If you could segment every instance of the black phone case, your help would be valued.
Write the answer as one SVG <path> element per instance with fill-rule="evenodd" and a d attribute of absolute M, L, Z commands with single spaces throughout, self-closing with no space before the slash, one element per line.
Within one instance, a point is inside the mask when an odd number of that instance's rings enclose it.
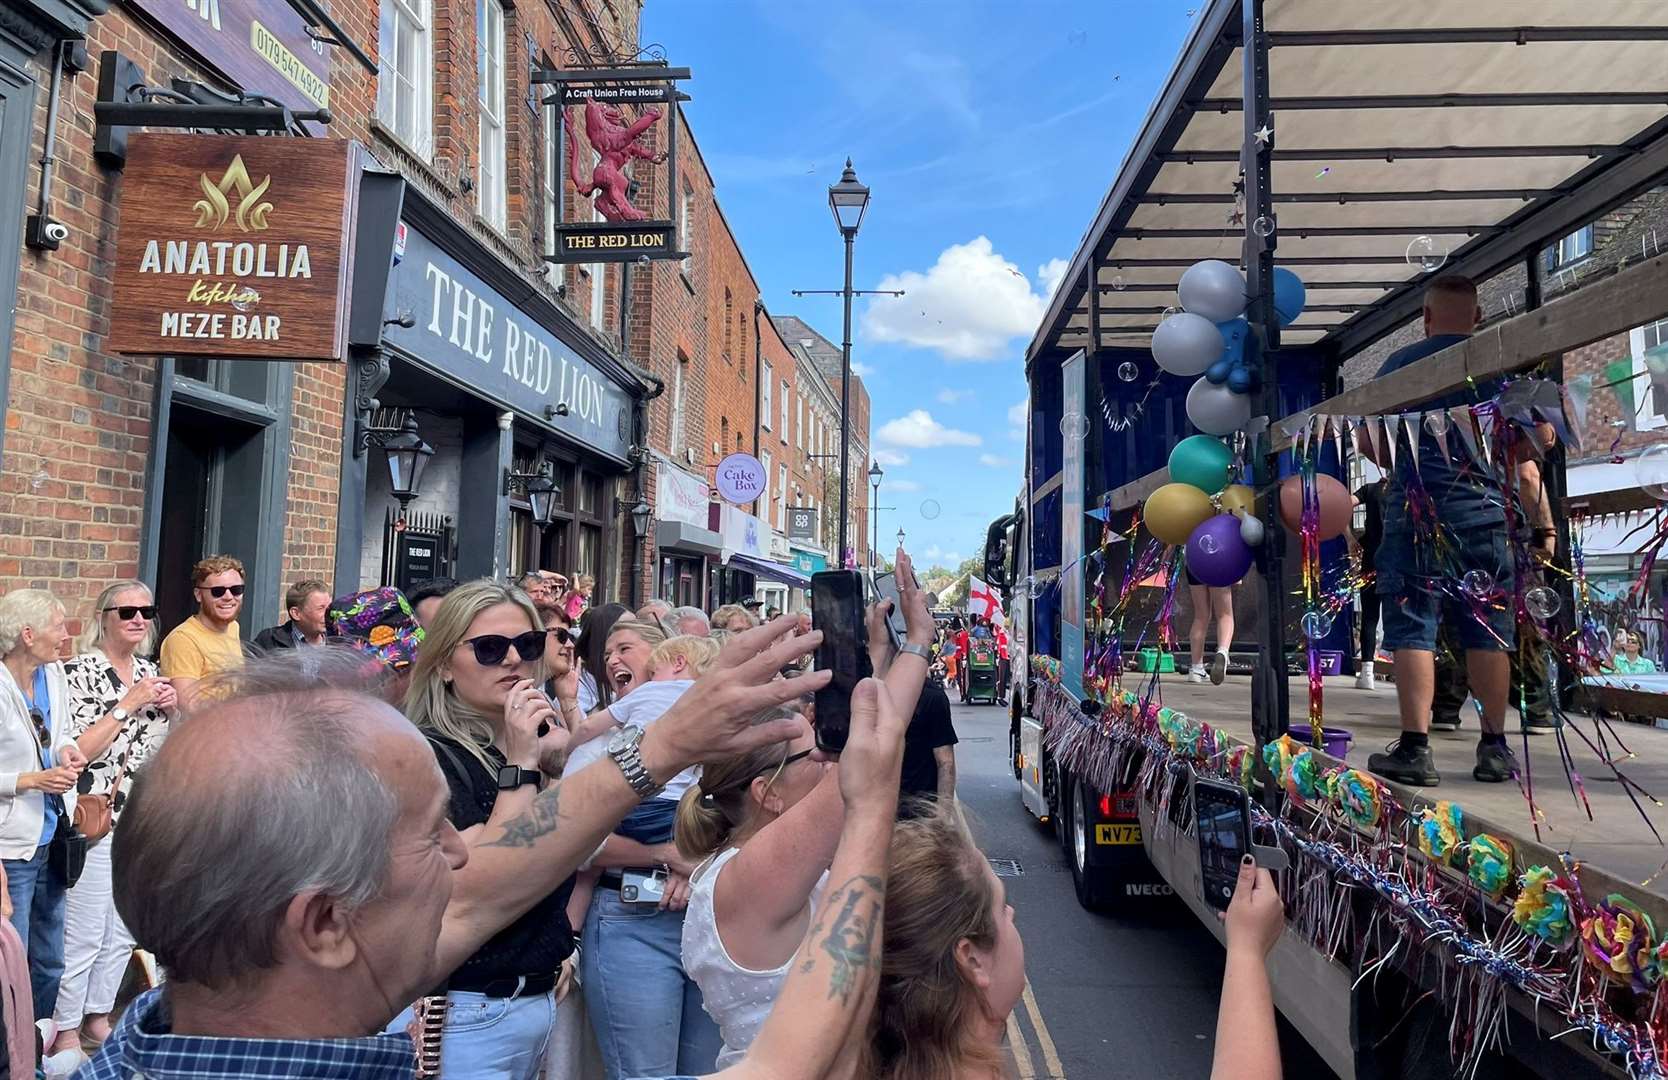
<path fill-rule="evenodd" d="M 1237 883 L 1241 857 L 1253 853 L 1248 794 L 1236 786 L 1196 779 L 1194 787 L 1195 821 L 1199 844 L 1202 894 L 1206 903 L 1215 910 L 1226 911 Z M 1239 843 L 1228 865 L 1213 867 L 1211 855 L 1221 848 L 1207 839 L 1207 832 L 1202 823 L 1206 816 L 1201 810 L 1212 804 L 1237 811 Z"/>
<path fill-rule="evenodd" d="M 834 754 L 844 749 L 849 733 L 851 696 L 858 682 L 872 674 L 863 623 L 864 591 L 862 576 L 855 570 L 834 570 L 815 573 L 812 580 L 812 615 L 814 628 L 823 631 L 823 640 L 816 651 L 816 669 L 832 671 L 833 679 L 815 694 L 814 731 L 818 747 Z"/>

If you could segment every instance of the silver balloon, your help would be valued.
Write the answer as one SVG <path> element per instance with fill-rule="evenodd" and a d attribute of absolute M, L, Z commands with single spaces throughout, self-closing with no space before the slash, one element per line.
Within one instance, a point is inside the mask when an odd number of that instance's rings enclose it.
<path fill-rule="evenodd" d="M 1240 528 L 1241 539 L 1250 547 L 1255 547 L 1261 544 L 1265 537 L 1265 529 L 1262 521 L 1256 516 L 1249 514 L 1241 515 Z"/>
<path fill-rule="evenodd" d="M 1179 376 L 1190 377 L 1200 375 L 1221 357 L 1226 345 L 1221 333 L 1212 321 L 1200 315 L 1182 312 L 1165 318 L 1154 331 L 1151 346 L 1155 361 L 1161 369 Z"/>
<path fill-rule="evenodd" d="M 1194 384 L 1187 395 L 1186 410 L 1189 419 L 1201 432 L 1212 435 L 1225 436 L 1243 428 L 1250 419 L 1250 395 L 1233 393 L 1226 385 L 1214 385 L 1201 376 Z"/>
<path fill-rule="evenodd" d="M 1246 305 L 1245 280 L 1238 269 L 1220 260 L 1203 260 L 1188 268 L 1180 279 L 1178 291 L 1183 308 L 1188 312 L 1200 315 L 1214 324 L 1233 319 L 1242 314 Z"/>

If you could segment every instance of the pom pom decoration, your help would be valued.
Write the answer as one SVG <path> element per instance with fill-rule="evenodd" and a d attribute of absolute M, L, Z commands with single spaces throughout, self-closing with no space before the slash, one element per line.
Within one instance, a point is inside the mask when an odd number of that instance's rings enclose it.
<path fill-rule="evenodd" d="M 1303 748 L 1287 735 L 1283 735 L 1278 739 L 1268 743 L 1262 747 L 1263 760 L 1269 771 L 1282 787 L 1286 785 L 1294 758 Z"/>
<path fill-rule="evenodd" d="M 1166 544 L 1178 545 L 1187 543 L 1194 530 L 1213 515 L 1214 509 L 1207 494 L 1191 484 L 1181 483 L 1169 483 L 1160 487 L 1149 496 L 1143 508 L 1143 523 L 1155 538 Z"/>
<path fill-rule="evenodd" d="M 1325 795 L 1325 785 L 1321 767 L 1312 750 L 1306 748 L 1293 756 L 1286 786 L 1288 794 L 1301 805 L 1322 799 Z"/>
<path fill-rule="evenodd" d="M 1581 937 L 1588 959 L 1609 975 L 1642 993 L 1661 978 L 1656 962 L 1655 928 L 1649 916 L 1621 894 L 1609 894 L 1581 924 Z"/>
<path fill-rule="evenodd" d="M 1166 372 L 1183 377 L 1199 376 L 1222 358 L 1225 344 L 1213 321 L 1198 314 L 1181 312 L 1164 319 L 1157 327 L 1152 335 L 1151 348 L 1156 364 Z"/>
<path fill-rule="evenodd" d="M 1247 395 L 1233 393 L 1227 386 L 1212 385 L 1208 379 L 1200 378 L 1189 390 L 1186 401 L 1186 411 L 1189 421 L 1202 432 L 1214 435 L 1227 435 L 1244 427 L 1250 419 L 1251 403 Z"/>
<path fill-rule="evenodd" d="M 1193 577 L 1206 586 L 1225 587 L 1235 584 L 1243 578 L 1254 560 L 1254 553 L 1243 539 L 1240 520 L 1231 514 L 1220 514 L 1209 518 L 1197 526 L 1190 535 L 1186 547 L 1186 565 Z"/>
<path fill-rule="evenodd" d="M 1459 807 L 1445 800 L 1437 802 L 1434 809 L 1424 809 L 1418 823 L 1417 840 L 1419 850 L 1428 857 L 1440 863 L 1450 863 L 1456 850 L 1463 842 L 1463 814 Z"/>
<path fill-rule="evenodd" d="M 1254 757 L 1248 746 L 1234 746 L 1228 752 L 1226 759 L 1227 770 L 1231 777 L 1237 780 L 1240 786 L 1249 789 L 1252 781 Z"/>
<path fill-rule="evenodd" d="M 1197 262 L 1183 273 L 1178 284 L 1178 294 L 1185 311 L 1205 318 L 1214 324 L 1234 319 L 1241 315 L 1246 305 L 1245 279 L 1238 269 L 1223 261 L 1214 259 Z"/>
<path fill-rule="evenodd" d="M 1488 834 L 1479 833 L 1468 842 L 1468 876 L 1492 900 L 1499 900 L 1511 880 L 1512 858 L 1512 847 L 1509 842 Z"/>
<path fill-rule="evenodd" d="M 1342 770 L 1334 780 L 1331 796 L 1332 802 L 1351 824 L 1360 829 L 1373 830 L 1378 826 L 1383 814 L 1383 795 L 1381 786 L 1375 778 L 1359 770 L 1351 768 Z"/>
<path fill-rule="evenodd" d="M 1554 946 L 1562 947 L 1570 942 L 1574 931 L 1571 916 L 1570 882 L 1547 866 L 1541 865 L 1528 870 L 1519 877 L 1519 894 L 1514 904 L 1512 916 L 1513 922 L 1526 932 Z"/>
<path fill-rule="evenodd" d="M 1304 284 L 1297 274 L 1283 267 L 1276 267 L 1273 272 L 1274 305 L 1278 323 L 1281 328 L 1289 327 L 1303 312 L 1306 302 L 1306 290 Z"/>
<path fill-rule="evenodd" d="M 1333 476 L 1322 473 L 1315 476 L 1319 508 L 1318 540 L 1325 541 L 1335 539 L 1343 535 L 1349 529 L 1353 511 L 1353 499 L 1347 487 Z M 1303 499 L 1301 476 L 1291 476 L 1281 482 L 1279 493 L 1279 511 L 1282 522 L 1293 532 L 1300 532 Z"/>
<path fill-rule="evenodd" d="M 1169 478 L 1172 482 L 1190 484 L 1210 495 L 1223 491 L 1232 477 L 1233 453 L 1220 439 L 1206 435 L 1194 435 L 1181 440 L 1171 451 L 1168 460 Z"/>

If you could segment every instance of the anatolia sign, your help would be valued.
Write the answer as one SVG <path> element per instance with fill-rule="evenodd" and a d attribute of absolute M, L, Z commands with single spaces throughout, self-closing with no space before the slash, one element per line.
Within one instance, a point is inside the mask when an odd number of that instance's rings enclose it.
<path fill-rule="evenodd" d="M 123 183 L 110 348 L 120 352 L 165 355 L 211 355 L 232 358 L 341 360 L 344 350 L 351 254 L 348 242 L 357 193 L 358 146 L 344 140 L 142 133 L 131 137 Z"/>

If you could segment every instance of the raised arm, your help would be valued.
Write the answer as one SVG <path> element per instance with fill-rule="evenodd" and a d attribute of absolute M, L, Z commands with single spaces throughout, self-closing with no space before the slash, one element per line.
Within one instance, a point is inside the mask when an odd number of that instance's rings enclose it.
<path fill-rule="evenodd" d="M 890 613 L 890 601 L 883 601 L 870 608 L 866 618 L 871 662 L 876 676 L 885 682 L 894 706 L 906 716 L 912 716 L 927 674 L 928 658 L 914 653 L 894 654 L 885 625 L 885 616 Z M 935 638 L 936 625 L 907 553 L 899 546 L 895 558 L 895 579 L 898 585 L 900 603 L 906 623 L 905 642 L 928 649 Z"/>
<path fill-rule="evenodd" d="M 437 951 L 435 975 L 444 976 L 576 870 L 641 799 L 611 759 L 594 764 L 534 795 L 526 811 L 482 831 L 470 845 L 470 857 L 446 912 Z M 792 719 L 753 725 L 751 720 L 762 710 L 793 699 L 826 683 L 830 675 L 820 671 L 795 681 L 775 679 L 778 670 L 815 650 L 820 633 L 798 634 L 799 618 L 787 616 L 730 638 L 716 666 L 646 732 L 639 747 L 644 767 L 659 785 L 698 761 L 739 753 L 789 737 L 795 729 Z"/>
<path fill-rule="evenodd" d="M 1221 993 L 1212 1072 L 1212 1080 L 1280 1080 L 1282 1073 L 1274 1008 L 1266 964 L 1267 956 L 1284 929 L 1283 907 L 1268 870 L 1257 868 L 1248 855 L 1240 867 L 1239 880 L 1225 918 L 1227 926 L 1227 957 Z"/>

